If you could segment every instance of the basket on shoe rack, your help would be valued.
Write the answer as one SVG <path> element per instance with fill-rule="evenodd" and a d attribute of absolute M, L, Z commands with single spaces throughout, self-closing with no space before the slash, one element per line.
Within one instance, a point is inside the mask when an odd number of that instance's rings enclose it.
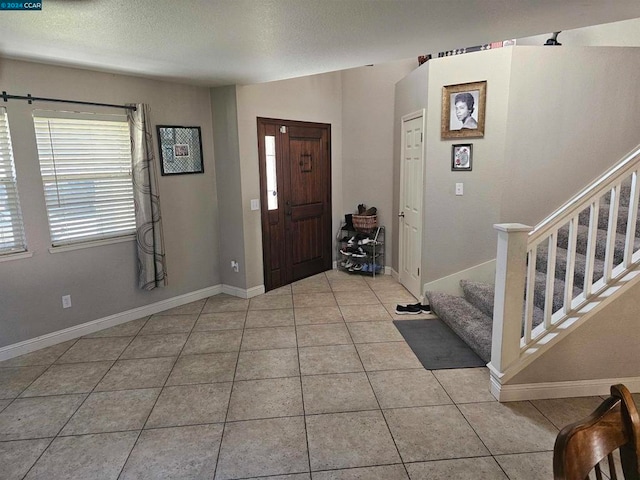
<path fill-rule="evenodd" d="M 376 229 L 378 224 L 377 219 L 377 215 L 372 215 L 368 216 L 362 215 L 358 215 L 354 214 L 352 217 L 353 226 L 357 231 L 365 233 L 369 233 Z"/>

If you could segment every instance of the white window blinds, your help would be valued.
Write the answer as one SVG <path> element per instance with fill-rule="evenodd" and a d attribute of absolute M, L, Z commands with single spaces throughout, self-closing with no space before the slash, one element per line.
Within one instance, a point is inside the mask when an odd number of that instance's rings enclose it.
<path fill-rule="evenodd" d="M 57 246 L 87 241 L 93 241 L 132 234 L 135 230 L 135 218 L 131 170 L 132 166 L 129 128 L 125 116 L 117 115 L 102 116 L 64 112 L 45 112 L 39 111 L 34 113 L 34 121 L 38 152 L 49 222 L 52 245 Z"/>
<path fill-rule="evenodd" d="M 26 245 L 22 217 L 19 202 L 14 162 L 9 128 L 6 110 L 0 106 L 0 255 L 26 251 Z"/>

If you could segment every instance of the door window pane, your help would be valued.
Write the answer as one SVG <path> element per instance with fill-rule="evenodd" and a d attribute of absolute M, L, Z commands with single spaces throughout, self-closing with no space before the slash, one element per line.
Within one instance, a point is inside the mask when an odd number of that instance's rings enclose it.
<path fill-rule="evenodd" d="M 268 210 L 278 210 L 277 185 L 276 156 L 275 145 L 275 136 L 265 136 L 266 164 L 267 186 L 267 202 Z"/>

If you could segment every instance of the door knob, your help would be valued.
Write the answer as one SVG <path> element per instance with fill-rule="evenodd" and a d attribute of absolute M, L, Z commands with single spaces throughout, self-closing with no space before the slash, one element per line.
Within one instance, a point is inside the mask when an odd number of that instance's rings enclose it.
<path fill-rule="evenodd" d="M 398 217 L 404 218 L 405 217 L 404 212 L 400 212 L 398 215 Z"/>

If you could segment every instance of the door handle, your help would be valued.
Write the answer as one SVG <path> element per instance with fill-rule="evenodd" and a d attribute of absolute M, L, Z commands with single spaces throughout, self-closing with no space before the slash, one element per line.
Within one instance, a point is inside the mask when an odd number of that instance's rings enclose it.
<path fill-rule="evenodd" d="M 403 218 L 405 217 L 404 212 L 400 212 L 398 215 L 398 217 Z"/>

